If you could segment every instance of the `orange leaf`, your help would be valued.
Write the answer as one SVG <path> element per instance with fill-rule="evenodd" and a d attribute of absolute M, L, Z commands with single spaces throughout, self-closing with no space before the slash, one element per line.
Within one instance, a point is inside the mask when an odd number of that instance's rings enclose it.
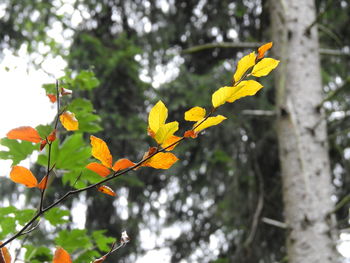
<path fill-rule="evenodd" d="M 6 247 L 2 247 L 0 250 L 0 263 L 11 263 L 11 256 L 7 248 Z M 1 240 L 0 242 L 0 246 L 2 244 Z"/>
<path fill-rule="evenodd" d="M 23 126 L 10 130 L 7 134 L 7 138 L 10 139 L 16 139 L 28 141 L 36 143 L 39 143 L 41 140 L 39 133 L 33 128 L 29 126 Z"/>
<path fill-rule="evenodd" d="M 47 140 L 42 140 L 40 143 L 40 150 L 41 152 L 46 145 L 47 143 Z"/>
<path fill-rule="evenodd" d="M 169 169 L 178 159 L 174 154 L 167 152 L 168 153 L 159 152 L 151 158 L 145 162 L 142 166 L 146 166 L 155 168 L 156 169 Z"/>
<path fill-rule="evenodd" d="M 102 257 L 93 261 L 93 263 L 99 263 L 103 262 L 106 258 L 106 256 L 102 256 Z"/>
<path fill-rule="evenodd" d="M 58 100 L 57 99 L 56 95 L 52 94 L 47 94 L 47 96 L 53 104 L 54 103 Z"/>
<path fill-rule="evenodd" d="M 56 140 L 56 129 L 54 129 L 48 136 L 48 138 L 47 136 L 48 141 L 52 142 Z"/>
<path fill-rule="evenodd" d="M 70 256 L 67 251 L 60 247 L 58 247 L 55 252 L 53 260 L 53 263 L 72 263 Z"/>
<path fill-rule="evenodd" d="M 185 132 L 184 135 L 185 138 L 189 138 L 189 137 L 193 138 L 197 138 L 198 134 L 199 133 L 197 133 L 192 130 L 189 130 Z"/>
<path fill-rule="evenodd" d="M 37 188 L 41 189 L 42 190 L 46 189 L 47 185 L 48 177 L 49 176 L 45 175 L 37 186 Z"/>
<path fill-rule="evenodd" d="M 103 165 L 99 163 L 93 162 L 94 163 L 90 163 L 85 167 L 92 171 L 98 174 L 102 177 L 105 177 L 109 175 L 110 174 L 110 170 L 106 167 Z"/>
<path fill-rule="evenodd" d="M 135 165 L 135 163 L 125 158 L 122 158 L 115 162 L 112 168 L 115 172 L 119 171 L 120 170 L 126 169 Z"/>
<path fill-rule="evenodd" d="M 182 138 L 174 135 L 173 135 L 165 141 L 161 146 L 163 147 L 161 148 L 165 148 L 171 145 L 173 145 L 165 150 L 167 151 L 170 151 L 174 149 L 178 144 L 181 139 Z"/>
<path fill-rule="evenodd" d="M 92 147 L 92 156 L 101 161 L 103 165 L 104 165 L 109 168 L 112 166 L 112 156 L 106 143 L 101 139 L 94 136 L 90 136 L 91 143 Z"/>
<path fill-rule="evenodd" d="M 258 54 L 256 59 L 260 59 L 264 57 L 266 51 L 267 51 L 272 47 L 273 43 L 272 42 L 268 42 L 270 43 L 267 43 L 258 48 Z"/>
<path fill-rule="evenodd" d="M 30 170 L 27 169 L 27 168 L 20 166 L 14 166 L 11 171 L 10 174 L 10 178 L 13 182 L 22 184 L 29 188 L 36 187 L 38 183 L 37 180 Z"/>
<path fill-rule="evenodd" d="M 78 130 L 79 128 L 79 123 L 77 119 L 75 118 L 75 114 L 69 111 L 66 111 L 60 115 L 60 120 L 62 124 L 66 130 L 71 131 Z"/>
<path fill-rule="evenodd" d="M 110 187 L 103 185 L 98 187 L 98 191 L 103 192 L 101 193 L 107 194 L 112 196 L 116 196 L 116 194 Z"/>

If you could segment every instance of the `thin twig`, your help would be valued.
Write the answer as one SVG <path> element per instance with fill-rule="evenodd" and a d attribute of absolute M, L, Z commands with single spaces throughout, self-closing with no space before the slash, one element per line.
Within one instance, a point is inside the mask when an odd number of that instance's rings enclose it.
<path fill-rule="evenodd" d="M 279 228 L 286 229 L 288 228 L 288 225 L 286 223 L 282 222 L 272 219 L 264 217 L 260 220 L 265 223 Z"/>
<path fill-rule="evenodd" d="M 340 200 L 336 205 L 335 208 L 328 214 L 331 214 L 335 213 L 343 207 L 350 202 L 350 194 L 347 195 Z"/>

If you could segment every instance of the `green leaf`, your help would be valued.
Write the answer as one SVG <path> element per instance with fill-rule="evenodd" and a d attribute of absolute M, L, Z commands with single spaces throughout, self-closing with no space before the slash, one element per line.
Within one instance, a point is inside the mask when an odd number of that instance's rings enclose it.
<path fill-rule="evenodd" d="M 34 128 L 38 131 L 38 132 L 41 137 L 41 138 L 45 138 L 46 137 L 51 133 L 53 129 L 51 125 L 40 125 Z"/>
<path fill-rule="evenodd" d="M 25 209 L 21 210 L 17 210 L 16 215 L 15 217 L 19 224 L 23 225 L 29 221 L 34 215 L 36 210 L 34 209 Z"/>
<path fill-rule="evenodd" d="M 13 214 L 17 212 L 17 208 L 13 207 L 15 206 L 10 206 L 8 207 L 0 207 L 0 218 L 10 214 Z"/>
<path fill-rule="evenodd" d="M 87 251 L 86 251 L 81 254 L 80 254 L 78 258 L 74 260 L 74 263 L 82 263 L 91 262 L 92 259 L 95 259 L 101 257 L 101 254 L 96 251 L 98 250 L 89 250 Z"/>
<path fill-rule="evenodd" d="M 3 146 L 7 147 L 9 149 L 6 151 L 0 151 L 0 159 L 7 159 L 12 160 L 12 166 L 17 164 L 21 161 L 27 158 L 34 150 L 38 150 L 38 145 L 36 145 L 30 142 L 24 141 L 19 141 L 6 138 L 2 138 L 0 142 Z"/>
<path fill-rule="evenodd" d="M 41 247 L 31 245 L 27 244 L 29 245 L 24 245 L 24 246 L 26 250 L 24 257 L 26 262 L 36 263 L 37 262 L 39 263 L 44 262 L 48 262 L 52 260 L 52 256 L 53 256 L 49 248 L 48 247 L 40 246 Z"/>
<path fill-rule="evenodd" d="M 88 161 L 91 155 L 91 148 L 83 139 L 83 135 L 80 133 L 76 133 L 67 137 L 60 147 L 57 142 L 58 141 L 53 142 L 52 146 L 51 155 L 51 163 L 56 163 L 56 168 L 61 169 L 72 171 L 76 171 L 85 167 L 88 163 Z M 47 151 L 47 147 L 44 154 L 39 155 L 37 162 L 42 166 L 46 166 L 48 158 Z"/>
<path fill-rule="evenodd" d="M 49 221 L 51 225 L 55 226 L 68 222 L 68 218 L 64 218 L 67 217 L 71 214 L 70 213 L 68 210 L 64 210 L 57 207 L 55 207 L 48 211 L 45 215 L 45 219 Z"/>
<path fill-rule="evenodd" d="M 72 253 L 74 251 L 78 249 L 88 249 L 92 248 L 92 244 L 89 237 L 86 233 L 86 230 L 83 230 L 75 229 L 71 231 L 65 230 L 63 230 L 59 232 L 58 237 L 55 238 L 55 243 L 60 246 L 65 248 L 66 249 L 68 253 Z"/>
<path fill-rule="evenodd" d="M 1 219 L 0 226 L 0 239 L 4 239 L 8 234 L 13 233 L 15 232 L 16 228 L 16 222 L 13 217 L 5 217 Z"/>
<path fill-rule="evenodd" d="M 43 84 L 42 87 L 43 88 L 44 88 L 47 94 L 56 94 L 56 85 L 51 83 L 47 84 Z"/>
<path fill-rule="evenodd" d="M 73 81 L 72 85 L 73 85 L 74 88 L 82 90 L 90 90 L 95 88 L 100 84 L 99 80 L 95 77 L 95 75 L 92 71 L 88 70 L 82 70 L 76 77 Z"/>
<path fill-rule="evenodd" d="M 107 252 L 110 250 L 110 246 L 115 240 L 115 238 L 110 237 L 106 237 L 105 234 L 106 230 L 97 230 L 92 233 L 93 240 L 94 240 L 99 250 L 100 250 L 103 252 Z"/>

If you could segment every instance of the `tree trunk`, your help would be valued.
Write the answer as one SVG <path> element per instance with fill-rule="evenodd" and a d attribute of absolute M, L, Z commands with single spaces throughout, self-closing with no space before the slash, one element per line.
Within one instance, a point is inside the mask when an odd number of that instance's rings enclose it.
<path fill-rule="evenodd" d="M 270 0 L 270 10 L 275 54 L 281 61 L 279 68 L 276 73 L 276 98 L 278 112 L 277 127 L 285 209 L 285 219 L 288 226 L 287 241 L 288 263 L 325 263 L 338 262 L 339 257 L 335 247 L 334 221 L 330 215 L 335 205 L 331 202 L 332 188 L 329 157 L 328 152 L 326 123 L 324 113 L 318 105 L 322 100 L 322 86 L 321 82 L 317 26 L 307 29 L 315 21 L 315 6 L 313 0 Z"/>

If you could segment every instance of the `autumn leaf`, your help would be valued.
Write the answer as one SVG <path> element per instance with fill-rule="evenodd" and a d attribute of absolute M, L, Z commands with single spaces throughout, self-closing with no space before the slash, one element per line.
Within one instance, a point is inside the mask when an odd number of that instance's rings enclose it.
<path fill-rule="evenodd" d="M 205 117 L 206 111 L 204 108 L 196 106 L 185 112 L 185 120 L 190 121 L 197 121 L 203 119 Z"/>
<path fill-rule="evenodd" d="M 90 139 L 92 147 L 92 156 L 94 156 L 94 157 L 102 162 L 102 164 L 109 168 L 111 168 L 112 164 L 112 156 L 106 143 L 101 139 L 94 136 L 90 136 Z"/>
<path fill-rule="evenodd" d="M 168 123 L 167 123 L 160 127 L 156 133 L 154 137 L 158 144 L 162 144 L 163 143 L 171 137 L 178 129 L 179 125 L 177 121 L 172 122 Z"/>
<path fill-rule="evenodd" d="M 37 186 L 37 188 L 41 189 L 42 190 L 46 189 L 47 187 L 48 175 L 45 175 Z"/>
<path fill-rule="evenodd" d="M 101 186 L 99 186 L 97 190 L 105 194 L 112 196 L 116 196 L 116 194 L 110 187 L 103 185 Z"/>
<path fill-rule="evenodd" d="M 234 81 L 235 83 L 241 80 L 241 79 L 247 71 L 249 69 L 253 66 L 255 65 L 255 63 L 256 57 L 255 52 L 253 52 L 249 54 L 240 59 L 238 63 L 236 71 L 234 74 Z"/>
<path fill-rule="evenodd" d="M 102 177 L 106 177 L 107 176 L 111 173 L 109 169 L 102 164 L 94 162 L 93 163 L 89 163 L 86 167 L 88 169 L 98 174 Z"/>
<path fill-rule="evenodd" d="M 10 130 L 7 134 L 7 138 L 10 139 L 16 139 L 23 140 L 35 143 L 39 143 L 42 140 L 38 132 L 33 128 L 29 126 L 23 126 Z"/>
<path fill-rule="evenodd" d="M 272 58 L 265 58 L 263 59 L 255 65 L 252 71 L 252 75 L 256 77 L 259 77 L 268 75 L 271 71 L 277 67 L 280 61 Z"/>
<path fill-rule="evenodd" d="M 123 158 L 118 160 L 114 163 L 114 164 L 112 168 L 116 173 L 117 171 L 126 169 L 135 165 L 135 163 L 125 158 Z"/>
<path fill-rule="evenodd" d="M 234 93 L 236 89 L 236 87 L 226 86 L 224 87 L 222 87 L 213 93 L 212 98 L 212 104 L 214 108 L 216 108 L 224 104 Z M 241 84 L 240 82 L 239 87 Z"/>
<path fill-rule="evenodd" d="M 67 95 L 71 95 L 72 94 L 72 90 L 63 88 L 64 87 L 61 87 L 60 92 L 62 96 Z"/>
<path fill-rule="evenodd" d="M 102 257 L 93 261 L 93 263 L 99 263 L 103 262 L 106 258 L 106 256 L 102 256 Z"/>
<path fill-rule="evenodd" d="M 7 248 L 6 247 L 2 247 L 0 250 L 0 263 L 11 263 L 11 256 Z M 4 244 L 1 241 L 0 240 L 0 245 Z"/>
<path fill-rule="evenodd" d="M 267 43 L 263 45 L 258 48 L 258 54 L 256 59 L 260 59 L 264 57 L 266 51 L 267 51 L 272 47 L 273 43 L 272 42 L 268 42 L 270 43 Z"/>
<path fill-rule="evenodd" d="M 56 140 L 56 129 L 54 129 L 47 137 L 48 141 L 52 142 Z"/>
<path fill-rule="evenodd" d="M 189 137 L 193 138 L 197 138 L 198 134 L 192 130 L 187 130 L 189 131 L 185 131 L 184 136 L 185 138 L 189 138 Z"/>
<path fill-rule="evenodd" d="M 13 166 L 11 171 L 10 174 L 10 178 L 13 182 L 22 184 L 29 188 L 36 187 L 38 183 L 37 180 L 30 170 L 27 169 L 27 168 L 20 166 Z"/>
<path fill-rule="evenodd" d="M 54 103 L 58 100 L 57 99 L 56 95 L 52 94 L 46 94 L 49 99 L 50 99 L 51 103 Z"/>
<path fill-rule="evenodd" d="M 60 115 L 60 120 L 63 126 L 66 130 L 71 131 L 78 130 L 79 128 L 79 123 L 77 119 L 75 118 L 75 114 L 69 111 L 66 111 Z"/>
<path fill-rule="evenodd" d="M 153 133 L 157 133 L 157 132 L 160 127 L 164 125 L 168 115 L 168 111 L 166 107 L 162 101 L 158 101 L 154 107 L 151 110 L 149 114 L 148 121 L 149 127 Z"/>
<path fill-rule="evenodd" d="M 72 263 L 70 256 L 67 251 L 60 247 L 58 247 L 55 252 L 53 260 L 53 263 Z"/>
<path fill-rule="evenodd" d="M 178 144 L 179 140 L 180 142 L 181 137 L 180 137 L 173 135 L 171 136 L 161 145 L 163 149 L 166 149 L 166 151 L 170 151 L 174 149 Z M 173 146 L 170 146 L 171 145 Z M 168 147 L 170 148 L 167 148 Z"/>
<path fill-rule="evenodd" d="M 47 140 L 42 140 L 40 143 L 40 151 L 42 151 L 46 145 L 47 144 Z"/>
<path fill-rule="evenodd" d="M 247 81 L 242 81 L 238 86 L 234 87 L 234 91 L 231 97 L 230 96 L 227 100 L 227 102 L 233 103 L 232 102 L 246 96 L 250 96 L 255 95 L 257 91 L 264 87 L 258 82 L 253 80 L 249 80 Z"/>
<path fill-rule="evenodd" d="M 201 120 L 194 124 L 194 132 L 198 133 L 200 131 L 212 126 L 217 125 L 227 118 L 221 115 L 217 115 L 219 116 L 211 117 L 207 118 L 203 123 L 202 121 L 204 120 Z M 198 125 L 200 126 L 197 126 Z"/>
<path fill-rule="evenodd" d="M 167 152 L 168 153 L 159 152 L 144 163 L 143 162 L 142 166 L 146 166 L 151 167 L 157 169 L 169 169 L 178 159 L 174 154 Z"/>

